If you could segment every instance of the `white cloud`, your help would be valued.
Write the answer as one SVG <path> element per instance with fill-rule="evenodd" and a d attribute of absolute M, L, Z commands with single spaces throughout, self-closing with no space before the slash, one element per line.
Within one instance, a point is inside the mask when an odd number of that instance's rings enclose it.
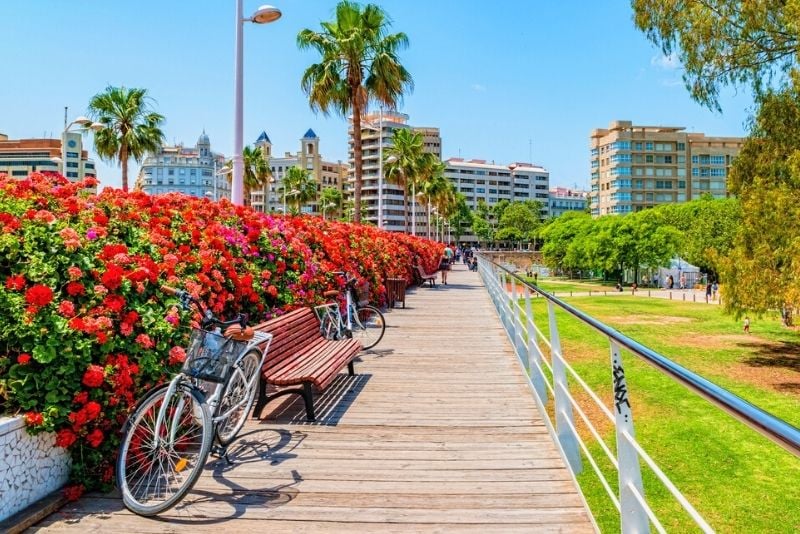
<path fill-rule="evenodd" d="M 667 79 L 662 79 L 660 84 L 666 87 L 683 87 L 684 83 L 682 79 L 676 78 L 671 78 Z"/>
<path fill-rule="evenodd" d="M 669 55 L 652 56 L 651 61 L 651 65 L 665 70 L 673 70 L 678 68 L 680 64 L 677 56 L 674 52 Z"/>
<path fill-rule="evenodd" d="M 473 91 L 478 92 L 486 92 L 486 87 L 480 84 L 472 84 L 471 87 Z"/>

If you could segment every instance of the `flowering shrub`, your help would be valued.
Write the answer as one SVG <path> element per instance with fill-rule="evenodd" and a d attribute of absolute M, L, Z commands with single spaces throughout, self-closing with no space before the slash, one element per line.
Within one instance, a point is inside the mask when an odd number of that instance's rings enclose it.
<path fill-rule="evenodd" d="M 95 185 L 94 180 L 73 184 L 59 176 L 34 174 L 21 181 L 0 177 L 0 351 L 0 412 L 23 413 L 30 431 L 55 431 L 57 445 L 71 449 L 73 462 L 72 484 L 65 493 L 76 499 L 83 490 L 111 485 L 120 427 L 140 396 L 149 388 L 168 379 L 185 359 L 184 346 L 190 321 L 158 288 L 163 284 L 185 288 L 223 318 L 246 312 L 254 323 L 297 307 L 319 303 L 322 292 L 341 283 L 329 271 L 345 270 L 369 281 L 373 302 L 385 302 L 385 277 L 403 277 L 411 281 L 411 266 L 416 256 L 430 270 L 438 260 L 439 245 L 427 240 L 381 231 L 375 228 L 323 221 L 313 217 L 274 217 L 223 202 L 217 203 L 176 194 L 157 196 L 106 189 L 99 195 L 89 195 L 84 188 Z"/>

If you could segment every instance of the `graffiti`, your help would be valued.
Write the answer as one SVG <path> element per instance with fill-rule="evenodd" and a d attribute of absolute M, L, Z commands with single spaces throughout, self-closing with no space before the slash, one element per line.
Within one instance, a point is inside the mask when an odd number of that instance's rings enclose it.
<path fill-rule="evenodd" d="M 621 407 L 624 403 L 630 411 L 631 407 L 628 398 L 628 394 L 625 379 L 624 370 L 621 365 L 614 364 L 612 374 L 613 375 L 614 387 L 615 405 L 619 413 L 622 413 Z"/>

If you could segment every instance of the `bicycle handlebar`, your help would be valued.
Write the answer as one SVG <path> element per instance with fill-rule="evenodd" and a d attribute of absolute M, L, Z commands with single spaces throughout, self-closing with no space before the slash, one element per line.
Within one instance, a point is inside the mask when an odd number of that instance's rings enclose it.
<path fill-rule="evenodd" d="M 248 314 L 238 314 L 236 318 L 228 321 L 224 321 L 217 318 L 210 309 L 205 306 L 199 301 L 191 296 L 187 291 L 178 289 L 163 285 L 160 289 L 165 294 L 178 297 L 184 309 L 188 309 L 190 304 L 194 304 L 203 315 L 201 325 L 203 329 L 213 326 L 217 326 L 224 330 L 231 326 L 238 324 L 244 330 L 247 326 L 248 318 Z"/>

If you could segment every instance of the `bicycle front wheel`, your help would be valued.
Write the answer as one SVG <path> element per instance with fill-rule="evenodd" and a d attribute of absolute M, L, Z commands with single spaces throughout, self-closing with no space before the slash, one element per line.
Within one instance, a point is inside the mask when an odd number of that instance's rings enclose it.
<path fill-rule="evenodd" d="M 385 322 L 382 313 L 376 308 L 370 305 L 368 305 L 357 309 L 353 322 L 352 329 L 353 338 L 360 340 L 364 350 L 369 349 L 377 345 L 384 335 L 385 329 Z"/>
<path fill-rule="evenodd" d="M 192 488 L 200 475 L 208 457 L 213 437 L 211 416 L 205 403 L 202 393 L 186 384 L 179 384 L 171 395 L 167 396 L 169 385 L 165 385 L 152 391 L 138 406 L 126 424 L 117 461 L 117 478 L 125 506 L 138 515 L 151 516 L 169 509 L 179 502 Z"/>
<path fill-rule="evenodd" d="M 216 435 L 219 442 L 222 446 L 226 446 L 234 440 L 247 418 L 258 386 L 259 365 L 261 361 L 261 356 L 257 351 L 253 350 L 243 356 L 239 363 L 234 366 L 231 377 L 226 384 L 218 407 L 216 417 L 222 417 L 216 424 Z"/>

